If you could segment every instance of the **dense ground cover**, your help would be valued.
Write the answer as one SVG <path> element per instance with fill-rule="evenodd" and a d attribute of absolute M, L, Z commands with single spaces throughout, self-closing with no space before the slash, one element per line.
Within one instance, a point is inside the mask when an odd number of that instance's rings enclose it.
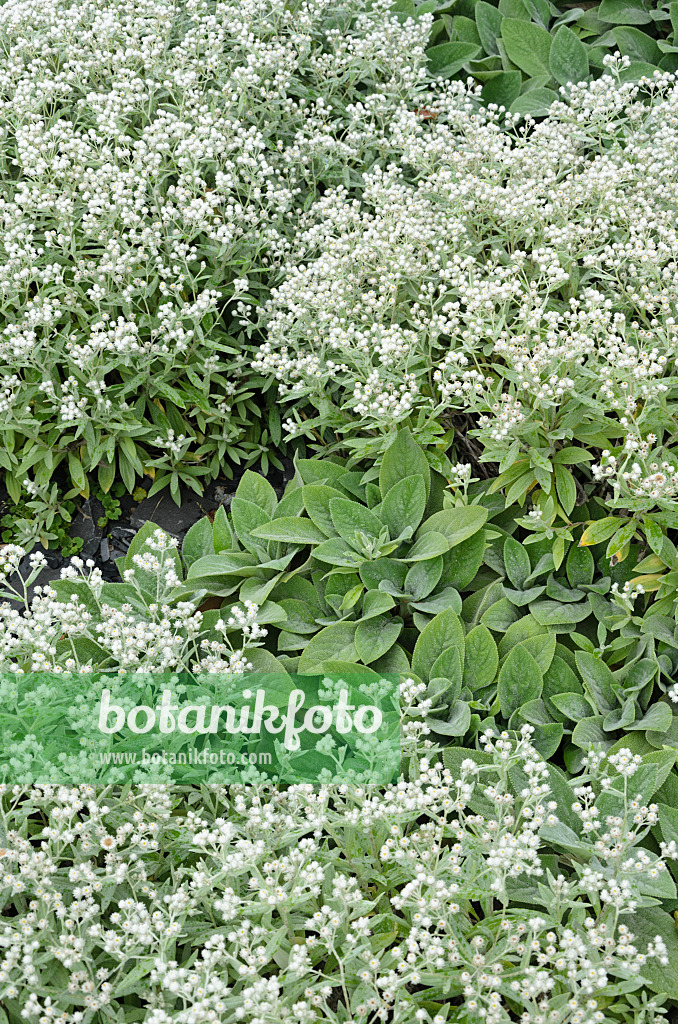
<path fill-rule="evenodd" d="M 519 1021 L 523 1024 L 673 1021 L 678 1007 L 678 773 L 677 239 L 678 93 L 675 77 L 677 3 L 613 0 L 578 7 L 535 0 L 347 3 L 207 0 L 73 3 L 26 0 L 0 6 L 2 385 L 2 465 L 8 496 L 0 613 L 0 729 L 15 778 L 40 777 L 40 785 L 0 785 L 0 1021 L 303 1022 Z M 279 786 L 269 772 L 251 768 L 242 786 L 165 787 L 151 770 L 139 769 L 134 786 L 78 787 L 78 767 L 47 742 L 50 713 L 91 747 L 97 740 L 84 703 L 59 704 L 59 675 L 81 674 L 92 699 L 121 672 L 247 675 L 252 670 L 400 678 L 403 753 L 400 782 Z M 111 581 L 89 560 L 76 558 L 59 580 L 27 596 L 46 559 L 36 544 L 57 540 L 76 500 L 138 491 L 172 494 L 238 473 L 231 503 L 193 525 L 180 544 L 150 523 L 139 531 Z M 12 744 L 11 722 L 38 707 L 46 731 Z M 292 457 L 294 473 L 283 492 L 244 465 L 277 466 Z M 328 746 L 318 748 L 319 778 L 334 758 Z M 72 772 L 72 785 L 53 783 L 55 768 Z"/>

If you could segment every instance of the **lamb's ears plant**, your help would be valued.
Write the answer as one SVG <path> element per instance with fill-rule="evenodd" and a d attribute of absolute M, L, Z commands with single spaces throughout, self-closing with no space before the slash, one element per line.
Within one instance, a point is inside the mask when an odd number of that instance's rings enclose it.
<path fill-rule="evenodd" d="M 626 57 L 621 77 L 625 81 L 637 81 L 644 76 L 651 80 L 655 71 L 677 71 L 676 32 L 678 21 L 671 0 L 657 4 L 636 0 L 603 0 L 590 6 L 568 7 L 543 0 L 502 0 L 497 4 L 477 0 L 449 13 L 445 4 L 436 15 L 427 48 L 429 73 L 433 76 L 465 78 L 472 76 L 483 85 L 482 98 L 488 104 L 502 105 L 518 116 L 544 117 L 562 89 L 569 89 L 572 84 L 600 76 L 609 58 L 620 51 Z M 412 13 L 429 10 L 429 4 L 424 0 L 411 8 Z M 399 2 L 393 8 L 405 10 Z"/>

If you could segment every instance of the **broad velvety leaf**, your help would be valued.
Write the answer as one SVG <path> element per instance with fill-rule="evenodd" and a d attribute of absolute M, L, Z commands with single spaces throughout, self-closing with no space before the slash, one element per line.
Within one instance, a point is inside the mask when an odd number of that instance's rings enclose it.
<path fill-rule="evenodd" d="M 525 547 L 512 537 L 507 537 L 504 543 L 503 553 L 504 563 L 507 575 L 514 587 L 521 589 L 531 572 L 531 565 L 529 556 Z"/>
<path fill-rule="evenodd" d="M 499 662 L 497 646 L 489 629 L 484 624 L 480 624 L 469 631 L 465 639 L 465 650 L 463 682 L 474 691 L 488 685 L 494 681 Z"/>
<path fill-rule="evenodd" d="M 359 621 L 355 633 L 355 645 L 361 660 L 364 664 L 370 664 L 386 653 L 395 643 L 403 627 L 402 619 L 396 618 L 390 618 L 386 615 Z"/>
<path fill-rule="evenodd" d="M 405 579 L 404 588 L 405 593 L 412 595 L 415 601 L 419 601 L 428 596 L 434 589 L 440 579 L 443 568 L 443 559 L 440 555 L 433 558 L 415 563 L 409 570 Z"/>
<path fill-rule="evenodd" d="M 434 46 L 427 50 L 427 55 L 429 63 L 429 69 L 432 76 L 436 77 L 440 75 L 444 77 L 450 77 L 455 74 L 471 59 L 481 51 L 480 45 L 463 41 L 452 41 Z"/>
<path fill-rule="evenodd" d="M 379 486 L 383 497 L 402 479 L 412 475 L 421 476 L 425 484 L 427 501 L 430 490 L 431 472 L 427 459 L 422 449 L 413 438 L 408 428 L 404 427 L 399 430 L 396 437 L 384 454 L 379 475 Z"/>
<path fill-rule="evenodd" d="M 384 497 L 380 512 L 380 517 L 384 524 L 388 526 L 391 538 L 394 539 L 400 536 L 407 527 L 414 532 L 420 524 L 425 508 L 427 495 L 424 478 L 420 475 L 411 475 L 400 480 L 394 484 Z"/>
<path fill-rule="evenodd" d="M 522 70 L 532 77 L 546 76 L 550 78 L 549 56 L 552 43 L 552 38 L 546 30 L 535 24 L 512 18 L 504 18 L 501 27 L 501 37 L 510 60 Z"/>
<path fill-rule="evenodd" d="M 574 32 L 563 24 L 554 35 L 549 56 L 549 63 L 551 72 L 556 81 L 563 85 L 570 83 L 575 84 L 587 79 L 589 74 L 589 63 L 585 46 Z M 574 491 L 572 503 L 565 509 L 568 514 L 572 510 L 576 496 L 576 490 L 572 481 L 572 487 Z M 565 483 L 556 475 L 558 490 L 562 503 L 561 488 Z M 561 468 L 560 472 L 568 477 L 571 482 L 572 476 Z"/>
<path fill-rule="evenodd" d="M 310 519 L 295 517 L 280 517 L 253 529 L 250 535 L 260 538 L 294 544 L 314 544 L 322 542 L 326 539 L 324 534 Z"/>
<path fill-rule="evenodd" d="M 464 647 L 464 630 L 458 615 L 450 609 L 440 613 L 424 628 L 415 645 L 412 661 L 412 671 L 425 681 L 429 678 L 430 671 L 439 656 L 450 647 L 457 646 L 463 653 Z"/>
<path fill-rule="evenodd" d="M 323 663 L 332 659 L 354 663 L 360 659 L 354 640 L 357 626 L 356 622 L 338 622 L 322 629 L 312 638 L 302 652 L 299 663 L 298 670 L 302 675 L 320 671 Z"/>
<path fill-rule="evenodd" d="M 358 532 L 374 538 L 378 537 L 382 529 L 382 523 L 371 511 L 357 502 L 344 498 L 332 498 L 329 503 L 330 513 L 335 528 L 340 537 L 347 541 L 352 541 Z"/>
<path fill-rule="evenodd" d="M 343 498 L 342 493 L 335 488 L 325 484 L 314 483 L 306 485 L 302 488 L 302 493 L 304 505 L 310 518 L 317 527 L 328 537 L 334 536 L 336 532 L 330 513 L 329 503 L 332 498 Z"/>
<path fill-rule="evenodd" d="M 541 696 L 543 685 L 543 677 L 535 660 L 520 644 L 512 649 L 500 671 L 498 682 L 498 696 L 502 715 L 507 719 L 525 703 Z"/>
<path fill-rule="evenodd" d="M 444 509 L 434 514 L 424 521 L 417 532 L 417 539 L 430 532 L 440 533 L 447 539 L 449 547 L 453 547 L 461 543 L 479 531 L 483 526 L 487 518 L 488 513 L 486 509 L 479 506 L 469 506 L 450 509 Z"/>
<path fill-rule="evenodd" d="M 239 482 L 235 495 L 239 499 L 244 499 L 255 504 L 265 511 L 271 517 L 278 503 L 277 496 L 274 489 L 268 481 L 260 474 L 247 469 Z"/>

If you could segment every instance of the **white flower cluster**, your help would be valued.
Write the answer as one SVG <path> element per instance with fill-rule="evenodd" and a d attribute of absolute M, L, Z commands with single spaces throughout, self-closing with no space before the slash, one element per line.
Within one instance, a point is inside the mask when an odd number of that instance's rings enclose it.
<path fill-rule="evenodd" d="M 451 987 L 453 1011 L 459 996 L 466 1011 L 493 1024 L 508 1021 L 517 1002 L 523 1009 L 522 1021 L 598 1024 L 606 1019 L 606 989 L 622 976 L 625 993 L 640 986 L 648 963 L 667 964 L 667 948 L 660 935 L 642 942 L 633 936 L 634 919 L 620 920 L 636 903 L 638 887 L 666 873 L 665 858 L 635 846 L 652 809 L 636 808 L 617 781 L 629 782 L 634 761 L 624 750 L 604 768 L 591 758 L 607 794 L 619 792 L 621 819 L 604 825 L 609 835 L 595 832 L 602 817 L 586 784 L 571 795 L 582 821 L 586 857 L 571 855 L 564 875 L 545 870 L 539 856 L 541 827 L 554 827 L 560 811 L 569 813 L 567 792 L 553 797 L 548 768 L 531 745 L 529 725 L 518 739 L 484 733 L 485 760 L 466 758 L 455 773 L 415 755 L 411 777 L 380 790 L 351 785 L 234 786 L 214 789 L 207 806 L 187 801 L 182 793 L 160 785 L 139 785 L 123 798 L 112 787 L 99 797 L 92 786 L 39 785 L 28 791 L 0 785 L 4 846 L 0 851 L 0 885 L 7 898 L 21 901 L 21 914 L 5 918 L 0 933 L 0 998 L 29 1022 L 61 1020 L 83 1024 L 93 1012 L 122 1013 L 133 968 L 137 1008 L 152 1024 L 191 1024 L 232 1019 L 254 1024 L 272 1020 L 340 1024 L 351 1006 L 351 1021 L 440 1022 L 446 1018 L 430 1012 L 429 986 Z M 502 909 L 505 896 L 516 880 L 533 885 L 530 909 Z M 651 998 L 644 1019 L 658 1024 L 667 1020 Z M 27 812 L 41 825 L 28 835 L 20 822 Z M 516 793 L 510 775 L 526 779 Z M 389 922 L 376 907 L 390 904 Z"/>
<path fill-rule="evenodd" d="M 674 370 L 678 346 L 675 206 L 678 184 L 672 141 L 678 106 L 675 76 L 663 73 L 653 80 L 650 103 L 640 102 L 637 86 L 618 82 L 624 61 L 615 59 L 602 79 L 573 88 L 570 102 L 555 103 L 548 118 L 528 132 L 508 131 L 500 111 L 479 109 L 475 87 L 454 83 L 379 108 L 378 122 L 371 106 L 362 106 L 351 139 L 369 131 L 382 160 L 367 171 L 359 200 L 345 183 L 329 187 L 307 213 L 304 228 L 292 243 L 279 282 L 257 317 L 265 337 L 252 366 L 278 381 L 281 400 L 299 406 L 310 399 L 323 411 L 315 425 L 339 426 L 343 434 L 370 429 L 389 433 L 393 423 L 421 410 L 440 418 L 450 409 L 475 413 L 478 437 L 498 461 L 510 442 L 536 427 L 558 429 L 557 438 L 572 438 L 579 427 L 593 433 L 611 417 L 628 431 L 658 411 L 678 386 Z M 639 486 L 654 496 L 666 486 L 653 479 Z M 348 405 L 356 416 L 352 428 L 341 415 Z M 436 116 L 423 120 L 416 112 L 424 107 Z M 650 159 L 658 175 L 646 174 Z M 333 421 L 328 397 L 337 408 Z"/>
<path fill-rule="evenodd" d="M 633 498 L 648 498 L 657 501 L 671 501 L 678 493 L 678 468 L 672 456 L 666 458 L 667 452 L 663 449 L 655 450 L 653 446 L 657 440 L 657 435 L 650 432 L 644 440 L 633 434 L 628 434 L 622 450 L 615 454 L 606 449 L 602 450 L 600 463 L 591 465 L 591 471 L 595 480 L 601 481 L 610 480 L 615 500 L 621 495 Z"/>
<path fill-rule="evenodd" d="M 0 581 L 6 590 L 2 596 L 23 602 L 23 610 L 13 607 L 7 599 L 0 604 L 0 671 L 14 673 L 37 672 L 90 674 L 96 670 L 116 669 L 120 672 L 160 673 L 176 669 L 204 673 L 242 674 L 253 667 L 245 654 L 264 639 L 267 632 L 258 622 L 259 607 L 247 601 L 244 610 L 236 604 L 227 620 L 217 619 L 211 635 L 205 635 L 203 615 L 191 601 L 175 600 L 173 593 L 182 581 L 177 571 L 176 541 L 159 528 L 145 540 L 142 550 L 132 555 L 133 568 L 124 569 L 125 595 L 116 605 L 102 599 L 103 577 L 92 561 L 73 556 L 69 566 L 62 568 L 57 586 L 37 586 L 30 605 L 27 598 L 27 585 L 47 563 L 40 552 L 30 555 L 31 576 L 24 580 L 18 571 L 25 552 L 20 546 L 6 545 L 1 551 Z M 241 633 L 241 646 L 233 647 L 231 633 Z M 23 591 L 12 586 L 12 578 L 19 575 Z M 72 589 L 60 582 L 76 584 Z"/>
<path fill-rule="evenodd" d="M 328 0 L 49 0 L 10 0 L 0 7 L 0 162 L 6 187 L 0 200 L 0 297 L 8 313 L 0 331 L 0 407 L 7 424 L 29 447 L 42 430 L 50 447 L 65 450 L 78 437 L 93 470 L 100 463 L 102 439 L 142 425 L 135 435 L 140 445 L 158 436 L 158 407 L 184 445 L 170 443 L 169 454 L 178 462 L 191 457 L 199 433 L 204 473 L 218 474 L 226 442 L 241 441 L 245 427 L 227 400 L 235 391 L 250 398 L 238 378 L 246 359 L 233 343 L 228 302 L 243 313 L 251 296 L 269 288 L 271 273 L 286 261 L 291 239 L 307 225 L 306 198 L 320 195 L 319 183 L 352 173 L 378 140 L 376 126 L 422 87 L 432 14 L 405 20 L 391 14 L 387 0 L 337 16 Z M 374 328 L 384 360 L 398 361 L 404 346 L 416 344 L 414 333 L 395 325 Z M 151 390 L 152 411 L 137 402 Z M 293 372 L 313 374 L 313 361 Z"/>

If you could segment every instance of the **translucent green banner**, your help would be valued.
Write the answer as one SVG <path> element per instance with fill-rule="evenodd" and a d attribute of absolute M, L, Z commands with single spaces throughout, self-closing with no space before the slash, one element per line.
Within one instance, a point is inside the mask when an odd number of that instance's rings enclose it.
<path fill-rule="evenodd" d="M 284 784 L 354 782 L 383 785 L 397 779 L 401 767 L 399 677 L 361 673 L 357 667 L 353 674 L 307 676 L 278 673 L 250 673 L 246 675 L 134 674 L 0 674 L 0 783 L 26 785 L 45 783 L 105 785 L 127 783 L 222 784 L 279 782 Z"/>

